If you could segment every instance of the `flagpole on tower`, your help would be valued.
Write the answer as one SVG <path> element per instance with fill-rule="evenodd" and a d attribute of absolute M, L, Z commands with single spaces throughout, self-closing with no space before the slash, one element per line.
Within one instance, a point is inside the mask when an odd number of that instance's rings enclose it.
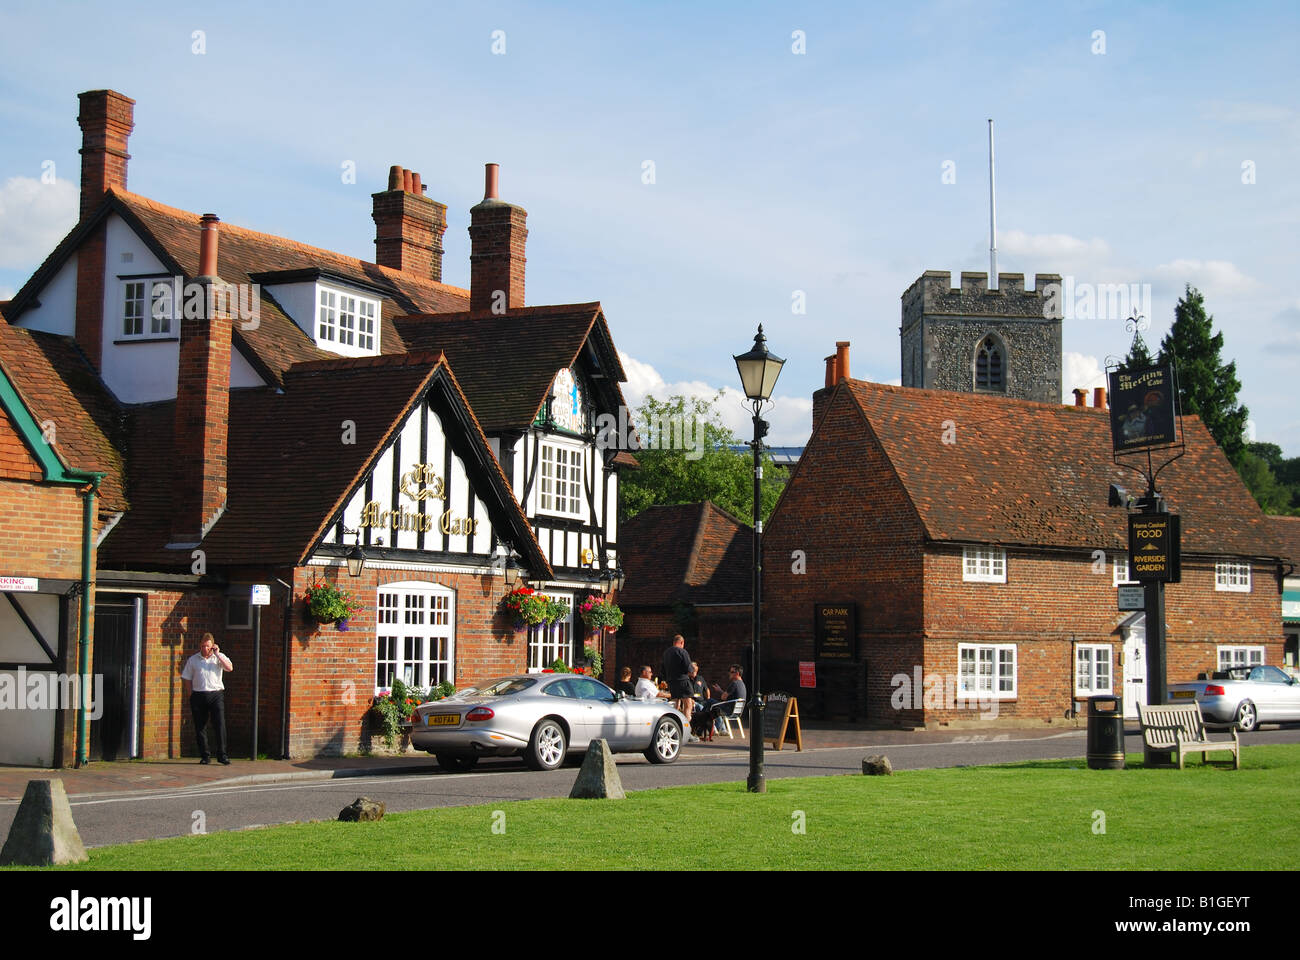
<path fill-rule="evenodd" d="M 989 290 L 998 290 L 998 277 L 996 247 L 996 211 L 994 165 L 994 144 L 993 121 L 991 117 L 988 121 L 989 129 L 989 172 L 990 194 L 990 263 Z"/>

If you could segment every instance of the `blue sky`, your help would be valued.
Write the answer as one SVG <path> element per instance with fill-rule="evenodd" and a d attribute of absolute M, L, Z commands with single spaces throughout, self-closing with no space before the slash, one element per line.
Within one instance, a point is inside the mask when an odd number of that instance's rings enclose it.
<path fill-rule="evenodd" d="M 851 340 L 853 375 L 886 382 L 899 378 L 899 296 L 925 269 L 988 269 L 987 117 L 996 119 L 1000 271 L 1062 273 L 1082 284 L 1150 284 L 1152 347 L 1167 329 L 1185 282 L 1199 286 L 1237 364 L 1255 436 L 1300 456 L 1300 420 L 1289 384 L 1300 370 L 1300 292 L 1295 285 L 1300 211 L 1300 72 L 1294 68 L 1300 20 L 1294 5 L 1131 4 L 441 3 L 419 8 L 393 4 L 6 4 L 0 18 L 0 299 L 17 289 L 75 220 L 79 138 L 76 93 L 109 86 L 137 100 L 128 186 L 162 202 L 372 260 L 371 193 L 384 187 L 389 164 L 413 167 L 448 210 L 444 280 L 468 285 L 468 208 L 482 196 L 482 163 L 501 163 L 501 196 L 529 210 L 528 302 L 602 301 L 629 372 L 628 396 L 733 388 L 722 404 L 727 419 L 746 433 L 731 355 L 747 349 L 760 321 L 773 351 L 787 358 L 772 419 L 776 443 L 802 443 L 809 429 L 811 398 L 836 340 Z M 1065 321 L 1065 387 L 1099 385 L 1106 358 L 1127 351 L 1123 317 Z M 46 162 L 53 161 L 58 183 L 41 184 Z M 356 183 L 343 183 L 342 164 L 356 163 Z M 804 291 L 806 314 L 791 312 L 796 291 Z"/>

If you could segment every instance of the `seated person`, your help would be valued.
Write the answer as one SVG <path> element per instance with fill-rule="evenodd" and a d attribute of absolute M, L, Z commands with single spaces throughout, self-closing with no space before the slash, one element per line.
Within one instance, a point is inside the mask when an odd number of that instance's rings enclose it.
<path fill-rule="evenodd" d="M 741 674 L 741 667 L 737 664 L 732 664 L 729 668 L 729 683 L 722 695 L 721 701 L 710 709 L 709 714 L 716 732 L 724 732 L 725 727 L 721 718 L 724 710 L 729 714 L 734 711 L 734 701 L 744 702 L 747 698 L 747 690 Z"/>
<path fill-rule="evenodd" d="M 692 662 L 689 674 L 694 710 L 690 719 L 691 731 L 693 735 L 706 739 L 712 739 L 712 726 L 707 713 L 720 699 L 711 696 L 709 684 L 700 676 L 698 663 Z"/>
<path fill-rule="evenodd" d="M 636 699 L 650 701 L 657 699 L 669 699 L 670 696 L 665 689 L 661 690 L 652 678 L 652 668 L 648 665 L 644 665 L 641 670 L 641 675 L 634 688 Z"/>
<path fill-rule="evenodd" d="M 636 692 L 635 685 L 632 680 L 632 672 L 630 667 L 625 666 L 621 670 L 619 679 L 614 686 L 615 691 L 622 693 L 629 698 L 636 698 Z"/>

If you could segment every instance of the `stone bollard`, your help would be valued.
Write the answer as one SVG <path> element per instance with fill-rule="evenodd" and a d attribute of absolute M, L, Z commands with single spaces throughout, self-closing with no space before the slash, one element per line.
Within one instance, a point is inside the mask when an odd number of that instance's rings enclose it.
<path fill-rule="evenodd" d="M 0 852 L 0 865 L 23 865 L 40 866 L 84 862 L 88 857 L 73 820 L 65 789 L 61 779 L 29 781 L 6 841 Z"/>
<path fill-rule="evenodd" d="M 892 775 L 893 771 L 892 765 L 887 756 L 882 754 L 880 755 L 870 755 L 864 758 L 862 762 L 862 773 L 865 775 Z"/>
<path fill-rule="evenodd" d="M 359 797 L 350 805 L 342 810 L 338 816 L 338 820 L 344 822 L 377 821 L 383 818 L 386 808 L 382 801 L 375 801 L 369 798 Z"/>
<path fill-rule="evenodd" d="M 620 799 L 626 796 L 611 752 L 606 741 L 602 738 L 592 741 L 570 794 L 570 799 L 583 798 L 597 798 Z"/>

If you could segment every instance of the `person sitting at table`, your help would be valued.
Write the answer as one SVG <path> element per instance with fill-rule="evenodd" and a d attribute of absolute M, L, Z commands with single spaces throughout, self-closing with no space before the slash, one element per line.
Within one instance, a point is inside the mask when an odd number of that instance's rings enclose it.
<path fill-rule="evenodd" d="M 624 666 L 621 670 L 619 679 L 615 685 L 615 690 L 624 694 L 630 698 L 635 698 L 636 694 L 635 685 L 632 680 L 632 672 L 630 667 Z"/>
<path fill-rule="evenodd" d="M 741 674 L 741 667 L 737 664 L 732 664 L 729 668 L 729 683 L 722 695 L 721 700 L 710 709 L 709 714 L 715 732 L 724 732 L 725 728 L 722 718 L 723 710 L 730 714 L 734 709 L 734 701 L 744 702 L 747 698 L 747 689 Z"/>
<path fill-rule="evenodd" d="M 641 674 L 634 688 L 635 697 L 640 700 L 670 699 L 670 696 L 665 689 L 661 690 L 652 678 L 652 668 L 648 665 L 644 665 L 641 669 Z"/>

